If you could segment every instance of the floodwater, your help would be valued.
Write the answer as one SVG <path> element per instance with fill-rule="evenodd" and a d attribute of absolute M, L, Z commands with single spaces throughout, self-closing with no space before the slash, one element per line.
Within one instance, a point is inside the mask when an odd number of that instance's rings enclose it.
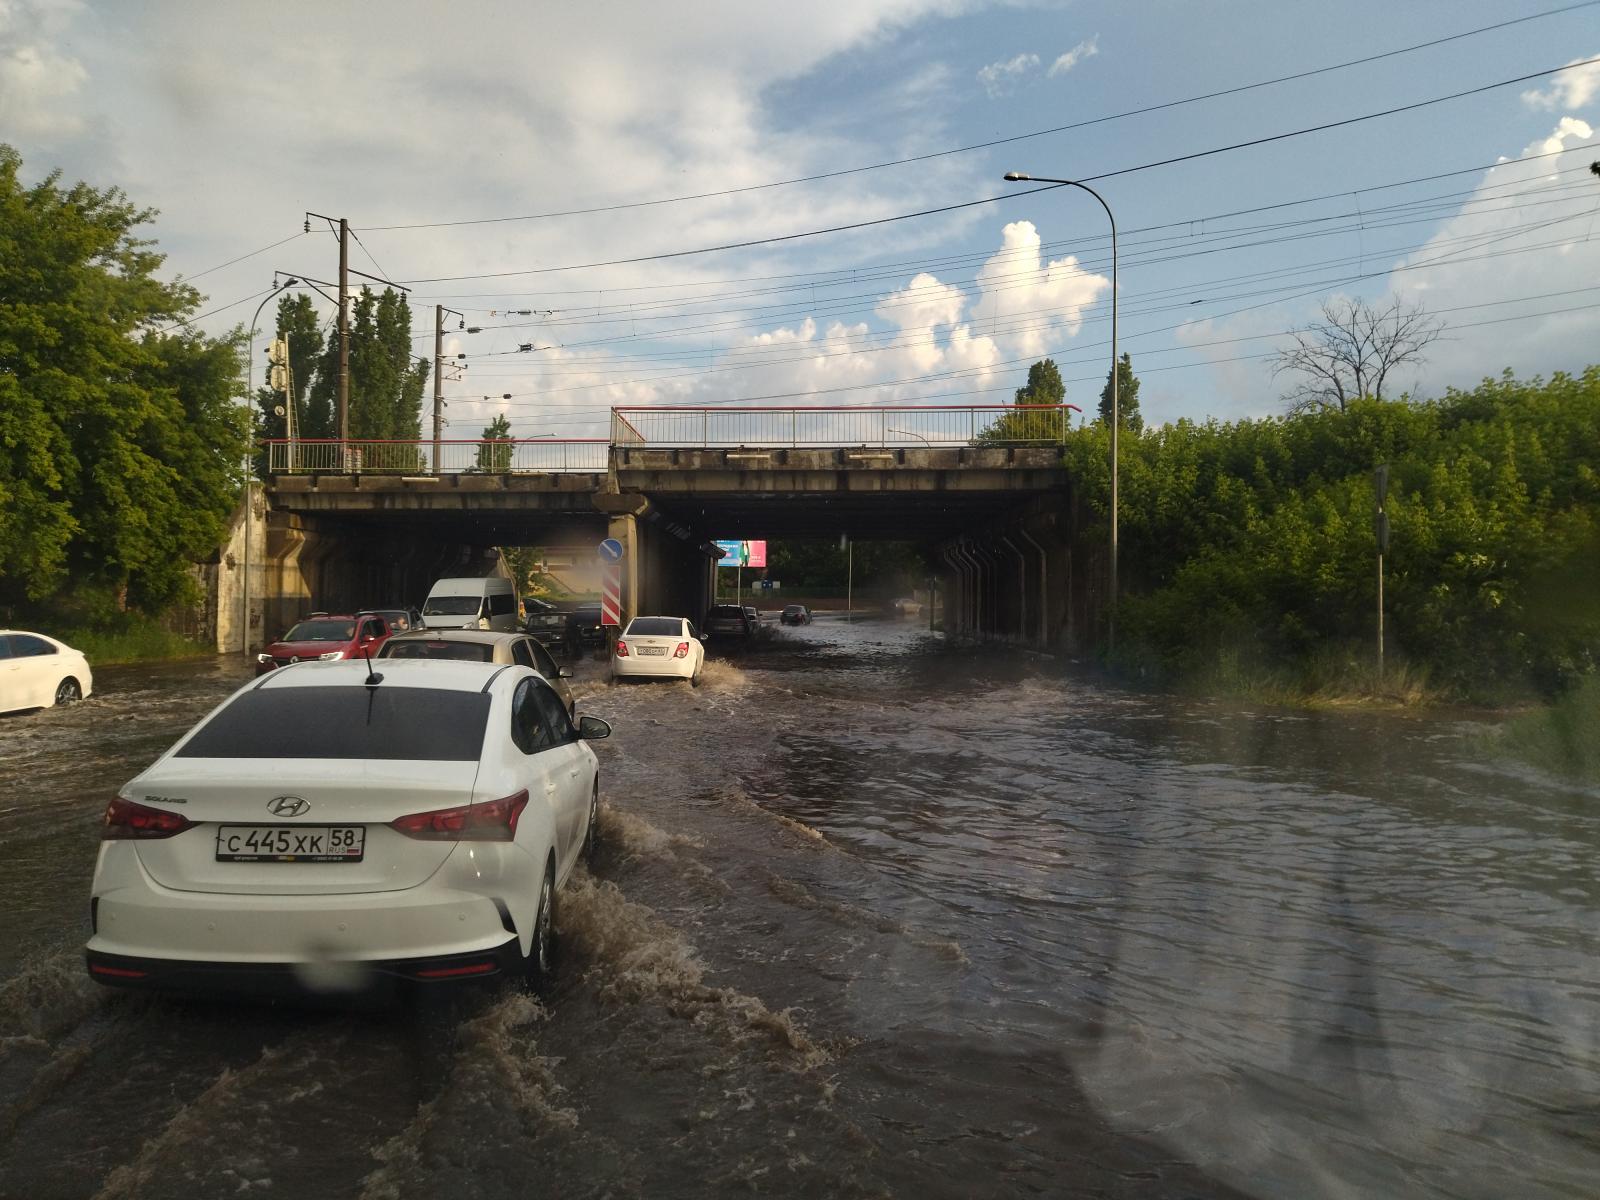
<path fill-rule="evenodd" d="M 561 902 L 562 979 L 546 1006 L 503 988 L 445 992 L 377 1011 L 173 1000 L 105 993 L 84 978 L 80 954 L 100 810 L 116 789 L 247 676 L 239 662 L 100 670 L 96 698 L 76 708 L 0 720 L 0 1197 L 50 1197 L 1014 1196 L 1579 1197 L 1600 1189 L 1600 795 L 1484 759 L 1480 729 L 1461 716 L 1304 713 L 1138 697 L 1006 654 L 950 649 L 912 623 L 820 621 L 708 665 L 706 685 L 607 686 L 594 663 L 580 664 L 580 709 L 612 719 L 616 736 L 601 744 L 604 849 Z"/>

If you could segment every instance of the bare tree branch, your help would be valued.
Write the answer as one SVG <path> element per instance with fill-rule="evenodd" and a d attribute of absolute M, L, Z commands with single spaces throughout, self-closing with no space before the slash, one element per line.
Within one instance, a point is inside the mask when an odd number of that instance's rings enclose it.
<path fill-rule="evenodd" d="M 1273 376 L 1287 373 L 1302 376 L 1283 397 L 1292 413 L 1322 410 L 1344 411 L 1353 400 L 1368 397 L 1382 401 L 1384 385 L 1396 369 L 1424 361 L 1424 351 L 1442 333 L 1443 323 L 1397 298 L 1378 309 L 1357 298 L 1323 303 L 1322 319 L 1290 334 L 1295 344 L 1277 353 Z"/>

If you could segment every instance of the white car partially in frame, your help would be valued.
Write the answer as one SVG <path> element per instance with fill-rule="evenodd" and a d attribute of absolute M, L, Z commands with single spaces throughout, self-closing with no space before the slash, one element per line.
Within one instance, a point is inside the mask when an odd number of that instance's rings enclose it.
<path fill-rule="evenodd" d="M 0 629 L 0 713 L 72 704 L 92 694 L 93 679 L 86 657 L 79 651 L 54 638 L 27 631 Z"/>
<path fill-rule="evenodd" d="M 682 617 L 641 616 L 632 618 L 618 638 L 611 662 L 612 679 L 672 678 L 683 679 L 698 687 L 704 666 L 705 652 L 703 641 L 691 622 Z"/>
<path fill-rule="evenodd" d="M 108 806 L 92 889 L 88 971 L 97 982 L 122 987 L 209 991 L 364 990 L 398 979 L 431 982 L 511 975 L 543 988 L 551 976 L 555 896 L 597 837 L 598 763 L 586 741 L 609 735 L 606 722 L 586 716 L 577 728 L 549 683 L 522 665 L 389 660 L 309 662 L 281 668 L 241 688 L 117 794 Z"/>

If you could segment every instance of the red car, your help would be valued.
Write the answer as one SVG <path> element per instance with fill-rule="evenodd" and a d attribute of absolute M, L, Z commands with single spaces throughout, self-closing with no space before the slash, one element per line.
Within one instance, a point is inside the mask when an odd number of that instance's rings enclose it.
<path fill-rule="evenodd" d="M 334 660 L 367 656 L 376 658 L 379 650 L 391 635 L 391 628 L 382 616 L 372 613 L 360 613 L 353 615 L 318 615 L 299 622 L 278 641 L 266 647 L 257 657 L 256 675 L 262 675 L 279 667 L 302 661 Z"/>

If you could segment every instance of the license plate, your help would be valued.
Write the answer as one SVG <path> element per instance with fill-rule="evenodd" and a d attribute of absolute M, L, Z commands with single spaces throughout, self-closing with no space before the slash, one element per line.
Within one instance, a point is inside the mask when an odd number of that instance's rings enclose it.
<path fill-rule="evenodd" d="M 365 826 L 310 826 L 306 825 L 238 826 L 223 825 L 217 831 L 216 860 L 230 862 L 359 862 L 363 859 Z"/>
<path fill-rule="evenodd" d="M 641 655 L 648 656 L 665 656 L 667 652 L 665 648 L 651 647 L 642 647 L 639 651 Z"/>

